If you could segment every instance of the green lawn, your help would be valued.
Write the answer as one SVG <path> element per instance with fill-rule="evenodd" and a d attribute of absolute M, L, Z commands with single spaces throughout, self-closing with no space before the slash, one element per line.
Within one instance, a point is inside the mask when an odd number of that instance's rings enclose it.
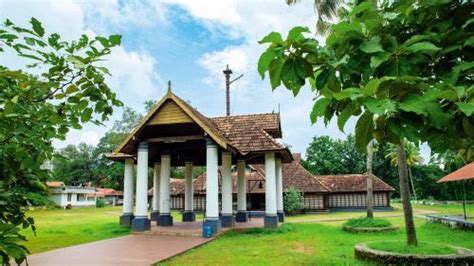
<path fill-rule="evenodd" d="M 404 241 L 382 241 L 376 242 L 368 243 L 368 247 L 375 249 L 389 252 L 402 253 L 409 253 L 423 255 L 428 255 L 453 254 L 457 252 L 457 250 L 449 246 L 438 243 L 424 242 L 419 242 L 417 246 L 407 246 Z"/>
<path fill-rule="evenodd" d="M 216 264 L 220 265 L 241 264 L 276 265 L 295 264 L 344 265 L 364 265 L 364 263 L 354 260 L 354 245 L 360 242 L 390 240 L 404 240 L 405 234 L 402 217 L 388 218 L 392 223 L 401 227 L 400 232 L 388 233 L 364 233 L 356 234 L 344 232 L 341 228 L 342 222 L 308 223 L 287 223 L 281 226 L 279 230 L 274 231 L 258 230 L 251 230 L 246 233 L 231 233 L 221 236 L 217 240 L 175 258 L 165 263 L 173 265 L 190 264 Z M 460 230 L 452 230 L 447 226 L 436 224 L 427 224 L 421 219 L 416 219 L 416 223 L 419 240 L 449 244 L 474 249 L 474 233 Z"/>
<path fill-rule="evenodd" d="M 100 240 L 129 234 L 129 229 L 124 227 L 119 227 L 118 218 L 121 211 L 121 207 L 107 207 L 103 208 L 85 208 L 65 210 L 61 209 L 37 210 L 28 212 L 28 215 L 34 217 L 37 230 L 35 237 L 30 229 L 24 231 L 29 242 L 25 242 L 31 253 L 37 253 L 68 246 Z"/>

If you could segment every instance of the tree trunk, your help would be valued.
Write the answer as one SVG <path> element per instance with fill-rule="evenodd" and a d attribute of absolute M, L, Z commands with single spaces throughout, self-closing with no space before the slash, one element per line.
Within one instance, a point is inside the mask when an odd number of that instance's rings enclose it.
<path fill-rule="evenodd" d="M 410 180 L 411 185 L 413 194 L 415 201 L 417 200 L 417 196 L 415 188 L 412 174 L 411 167 L 408 167 L 408 173 Z"/>
<path fill-rule="evenodd" d="M 367 217 L 369 218 L 373 218 L 373 214 L 374 210 L 373 211 L 374 206 L 373 189 L 373 177 L 372 172 L 373 152 L 373 145 L 370 141 L 367 147 Z"/>
<path fill-rule="evenodd" d="M 417 245 L 417 240 L 412 208 L 410 200 L 409 183 L 407 175 L 407 167 L 406 154 L 404 148 L 403 141 L 401 141 L 400 145 L 397 146 L 397 154 L 398 168 L 400 183 L 400 188 L 401 200 L 403 205 L 405 224 L 406 231 L 407 237 L 407 245 Z"/>

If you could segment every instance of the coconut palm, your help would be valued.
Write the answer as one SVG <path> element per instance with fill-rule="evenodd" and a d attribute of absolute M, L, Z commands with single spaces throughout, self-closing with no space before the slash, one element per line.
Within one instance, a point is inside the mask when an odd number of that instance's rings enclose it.
<path fill-rule="evenodd" d="M 314 8 L 317 15 L 316 30 L 321 34 L 325 34 L 328 30 L 331 24 L 331 20 L 335 19 L 335 18 L 339 17 L 340 13 L 340 8 L 345 1 L 339 0 L 314 0 Z M 302 0 L 286 0 L 287 5 L 292 5 L 300 2 Z"/>
<path fill-rule="evenodd" d="M 410 181 L 412 189 L 412 192 L 415 200 L 417 200 L 416 190 L 414 184 L 412 172 L 412 166 L 423 162 L 423 158 L 422 158 L 418 147 L 414 144 L 409 142 L 405 142 L 404 147 L 404 148 L 406 155 L 406 161 L 408 174 Z M 390 160 L 391 165 L 394 166 L 398 166 L 397 151 L 397 147 L 395 146 L 391 146 L 390 149 L 391 150 L 385 157 Z"/>

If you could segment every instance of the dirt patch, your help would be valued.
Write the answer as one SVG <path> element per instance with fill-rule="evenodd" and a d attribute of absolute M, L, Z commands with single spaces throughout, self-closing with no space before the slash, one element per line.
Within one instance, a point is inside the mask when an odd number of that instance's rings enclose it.
<path fill-rule="evenodd" d="M 290 250 L 293 252 L 300 253 L 309 255 L 314 253 L 314 248 L 310 246 L 307 246 L 301 243 L 296 243 L 296 246 Z"/>

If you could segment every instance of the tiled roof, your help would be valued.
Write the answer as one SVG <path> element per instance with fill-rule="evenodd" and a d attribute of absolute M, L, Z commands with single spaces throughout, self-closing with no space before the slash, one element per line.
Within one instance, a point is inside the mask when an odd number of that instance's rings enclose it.
<path fill-rule="evenodd" d="M 51 188 L 60 187 L 61 187 L 65 186 L 64 182 L 60 181 L 49 181 L 45 183 L 47 184 L 46 185 Z"/>
<path fill-rule="evenodd" d="M 253 115 L 242 115 L 223 117 L 209 118 L 223 134 L 229 142 L 229 144 L 239 150 L 243 154 L 247 154 L 250 152 L 258 151 L 279 150 L 285 149 L 287 147 L 277 142 L 269 133 L 276 137 L 281 137 L 279 114 L 255 114 Z"/>
<path fill-rule="evenodd" d="M 319 180 L 323 184 L 332 192 L 363 192 L 367 190 L 367 174 L 342 174 L 340 175 L 316 175 L 315 178 Z M 381 180 L 381 179 L 374 175 L 374 179 L 373 183 L 374 191 L 394 191 L 395 189 Z"/>
<path fill-rule="evenodd" d="M 473 162 L 449 174 L 438 181 L 437 180 L 438 183 L 452 181 L 457 181 L 461 180 L 474 179 L 474 162 Z"/>
<path fill-rule="evenodd" d="M 123 193 L 110 188 L 97 188 L 96 190 L 98 195 L 109 196 L 123 195 Z"/>

